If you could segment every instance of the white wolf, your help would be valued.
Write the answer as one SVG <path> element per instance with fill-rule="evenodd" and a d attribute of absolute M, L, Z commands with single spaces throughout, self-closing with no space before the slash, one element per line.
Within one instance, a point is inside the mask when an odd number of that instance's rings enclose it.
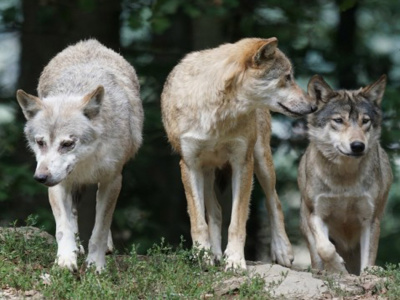
<path fill-rule="evenodd" d="M 120 55 L 105 47 L 95 40 L 86 40 L 65 49 L 52 59 L 42 72 L 38 87 L 38 97 L 30 95 L 21 90 L 17 90 L 17 99 L 27 120 L 25 131 L 29 146 L 35 154 L 37 162 L 34 178 L 49 187 L 49 198 L 56 223 L 56 237 L 58 245 L 57 260 L 58 265 L 73 270 L 77 270 L 77 257 L 78 247 L 75 239 L 78 232 L 76 202 L 73 197 L 82 185 L 98 183 L 95 225 L 89 243 L 88 264 L 94 264 L 99 272 L 105 267 L 105 252 L 113 247 L 110 230 L 113 212 L 121 187 L 121 172 L 124 165 L 137 151 L 142 141 L 143 112 L 139 92 L 139 83 L 134 69 Z"/>

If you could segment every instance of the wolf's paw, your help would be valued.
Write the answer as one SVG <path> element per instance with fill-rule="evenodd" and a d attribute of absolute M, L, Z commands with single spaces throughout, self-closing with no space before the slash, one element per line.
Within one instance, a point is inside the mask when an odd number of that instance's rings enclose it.
<path fill-rule="evenodd" d="M 271 256 L 272 262 L 274 262 L 286 267 L 291 267 L 293 262 L 294 258 L 292 247 L 288 239 L 283 237 L 276 236 L 272 238 L 271 243 Z"/>
<path fill-rule="evenodd" d="M 337 273 L 348 274 L 348 272 L 345 266 L 345 263 L 343 259 L 339 254 L 335 253 L 334 258 L 327 262 L 325 262 L 325 269 L 329 271 L 330 272 Z"/>
<path fill-rule="evenodd" d="M 75 252 L 74 252 L 67 255 L 58 255 L 55 262 L 58 266 L 62 268 L 66 268 L 73 272 L 76 272 L 78 268 L 77 267 L 77 256 Z"/>
<path fill-rule="evenodd" d="M 225 271 L 232 270 L 232 269 L 236 270 L 237 269 L 246 270 L 246 260 L 242 256 L 237 254 L 229 255 L 225 254 Z"/>
<path fill-rule="evenodd" d="M 242 256 L 239 252 L 233 251 L 229 251 L 228 248 L 225 252 L 225 270 L 235 269 L 239 269 L 246 270 L 246 262 L 243 254 Z"/>
<path fill-rule="evenodd" d="M 93 266 L 96 268 L 96 272 L 100 274 L 105 269 L 106 263 L 105 259 L 105 255 L 99 255 L 93 254 L 95 255 L 88 255 L 88 257 L 86 260 L 87 266 L 89 267 Z"/>
<path fill-rule="evenodd" d="M 204 248 L 196 244 L 196 246 L 193 246 L 192 252 L 193 254 L 193 258 L 197 260 L 200 260 L 206 264 L 212 266 L 215 264 L 215 258 L 210 248 Z"/>

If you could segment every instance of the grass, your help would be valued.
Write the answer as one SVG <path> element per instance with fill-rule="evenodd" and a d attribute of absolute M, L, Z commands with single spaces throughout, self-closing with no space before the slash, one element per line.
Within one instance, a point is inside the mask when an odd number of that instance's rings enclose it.
<path fill-rule="evenodd" d="M 388 299 L 400 299 L 400 264 L 387 264 L 385 268 L 378 268 L 368 272 L 371 274 L 379 277 L 386 278 L 386 280 L 377 285 L 374 292 L 377 294 L 381 294 Z"/>
<path fill-rule="evenodd" d="M 264 289 L 264 280 L 259 276 L 248 277 L 245 272 L 224 272 L 222 266 L 206 266 L 203 262 L 204 253 L 197 253 L 193 256 L 193 251 L 185 249 L 181 246 L 174 248 L 168 245 L 163 241 L 149 249 L 146 256 L 139 256 L 134 246 L 129 253 L 124 255 L 114 254 L 107 256 L 107 268 L 103 273 L 97 274 L 93 268 L 85 269 L 84 257 L 80 257 L 78 262 L 82 269 L 75 273 L 53 265 L 56 253 L 56 245 L 54 241 L 50 242 L 36 230 L 28 238 L 14 226 L 0 233 L 0 289 L 13 288 L 22 291 L 34 290 L 40 292 L 44 297 L 52 299 L 211 299 L 219 298 L 240 299 L 267 299 L 271 297 Z M 234 278 L 243 278 L 246 276 L 239 286 L 220 295 L 218 289 L 226 280 Z"/>

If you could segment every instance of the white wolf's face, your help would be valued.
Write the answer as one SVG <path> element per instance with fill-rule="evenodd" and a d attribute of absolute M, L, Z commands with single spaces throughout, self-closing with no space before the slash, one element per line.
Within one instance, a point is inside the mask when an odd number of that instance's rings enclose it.
<path fill-rule="evenodd" d="M 238 91 L 244 99 L 252 99 L 257 107 L 267 106 L 272 111 L 278 112 L 291 117 L 299 117 L 314 112 L 317 108 L 316 101 L 308 96 L 296 83 L 294 77 L 291 63 L 287 57 L 277 48 L 277 41 L 274 37 L 266 41 L 256 52 L 251 61 L 246 63 L 247 67 L 245 72 L 239 78 L 242 88 Z"/>
<path fill-rule="evenodd" d="M 380 105 L 384 91 L 387 77 L 383 77 L 375 83 L 364 88 L 354 91 L 340 90 L 342 91 L 333 91 L 321 77 L 314 77 L 310 80 L 308 92 L 319 101 L 319 110 L 309 117 L 309 137 L 328 158 L 334 159 L 341 156 L 356 157 L 360 157 L 366 154 L 371 147 L 378 142 L 380 135 L 381 112 Z"/>
<path fill-rule="evenodd" d="M 59 97 L 40 99 L 20 91 L 17 94 L 17 98 L 28 121 L 25 127 L 25 133 L 30 147 L 35 154 L 37 162 L 37 167 L 33 177 L 39 182 L 49 186 L 53 186 L 64 180 L 75 168 L 78 164 L 93 155 L 97 148 L 97 131 L 93 123 L 100 111 L 100 107 L 104 92 L 102 87 L 101 87 L 84 97 Z"/>

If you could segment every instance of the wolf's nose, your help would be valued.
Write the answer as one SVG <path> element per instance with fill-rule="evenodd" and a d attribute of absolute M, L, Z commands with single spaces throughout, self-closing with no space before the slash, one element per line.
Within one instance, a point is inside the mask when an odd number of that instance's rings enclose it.
<path fill-rule="evenodd" d="M 364 143 L 359 141 L 355 141 L 350 144 L 351 150 L 355 153 L 361 153 L 363 152 L 365 148 L 365 144 Z"/>
<path fill-rule="evenodd" d="M 318 106 L 314 104 L 315 105 L 311 105 L 311 111 L 313 112 L 317 111 L 318 107 Z"/>
<path fill-rule="evenodd" d="M 44 174 L 40 174 L 36 175 L 35 173 L 34 178 L 35 180 L 41 183 L 45 183 L 47 181 L 48 177 L 48 175 Z"/>

